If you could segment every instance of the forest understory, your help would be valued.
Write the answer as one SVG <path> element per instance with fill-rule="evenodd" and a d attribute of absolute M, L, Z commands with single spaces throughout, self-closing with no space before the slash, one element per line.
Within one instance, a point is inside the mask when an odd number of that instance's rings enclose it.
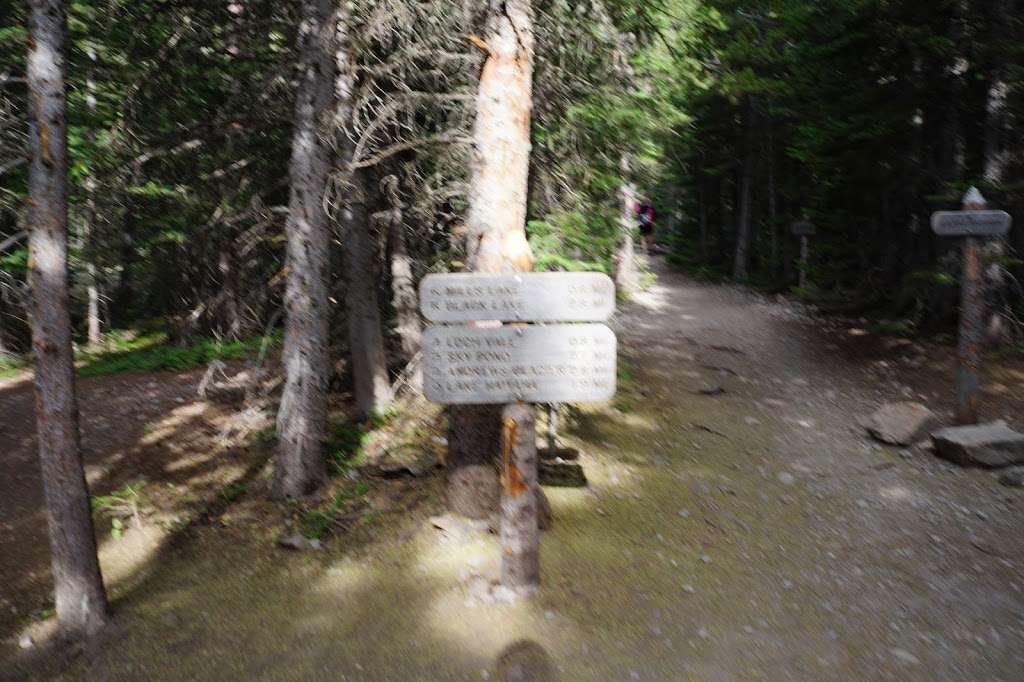
<path fill-rule="evenodd" d="M 615 402 L 568 412 L 560 443 L 579 450 L 589 486 L 547 489 L 554 521 L 542 537 L 543 591 L 536 600 L 506 604 L 497 586 L 498 542 L 486 523 L 460 522 L 444 514 L 442 471 L 434 467 L 443 433 L 440 411 L 411 406 L 347 438 L 351 466 L 337 472 L 327 492 L 304 509 L 267 502 L 272 447 L 261 423 L 247 435 L 226 433 L 240 412 L 195 397 L 205 371 L 114 374 L 80 381 L 86 471 L 95 495 L 104 497 L 137 482 L 140 526 L 126 513 L 122 531 L 113 534 L 109 517 L 97 517 L 101 564 L 115 612 L 114 626 L 87 648 L 53 654 L 45 522 L 34 449 L 31 386 L 26 373 L 0 380 L 3 427 L 3 552 L 0 571 L 5 588 L 1 614 L 4 678 L 45 680 L 62 671 L 65 679 L 500 679 L 502 666 L 517 660 L 555 671 L 558 679 L 1014 679 L 1024 663 L 1024 539 L 1017 531 L 1023 493 L 999 485 L 991 472 L 954 467 L 924 448 L 887 448 L 867 439 L 858 420 L 884 401 L 914 398 L 950 421 L 953 348 L 868 333 L 859 321 L 813 316 L 803 306 L 730 286 L 699 284 L 654 261 L 658 282 L 615 315 L 623 368 Z M 1024 361 L 987 357 L 983 416 L 1021 427 Z M 403 450 L 405 466 L 374 467 L 382 452 Z M 352 410 L 333 398 L 335 424 Z"/>

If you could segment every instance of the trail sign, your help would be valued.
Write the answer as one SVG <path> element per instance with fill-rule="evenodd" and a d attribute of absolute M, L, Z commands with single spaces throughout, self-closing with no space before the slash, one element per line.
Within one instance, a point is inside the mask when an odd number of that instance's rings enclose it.
<path fill-rule="evenodd" d="M 613 331 L 601 324 L 578 325 L 479 327 L 455 326 L 429 328 L 423 339 L 425 393 L 430 401 L 449 404 L 498 404 L 516 401 L 531 402 L 570 402 L 605 401 L 615 394 L 617 341 Z"/>
<path fill-rule="evenodd" d="M 602 273 L 582 273 L 522 273 L 503 275 L 472 273 L 434 274 L 425 276 L 420 285 L 420 304 L 423 315 L 433 322 L 464 322 L 490 320 L 510 322 L 528 321 L 598 322 L 607 320 L 615 310 L 615 287 L 611 279 Z"/>
<path fill-rule="evenodd" d="M 978 423 L 978 399 L 981 387 L 980 370 L 982 357 L 984 297 L 982 274 L 981 237 L 994 237 L 1005 235 L 1011 227 L 1012 219 L 1006 212 L 986 210 L 986 201 L 979 191 L 972 187 L 963 198 L 963 211 L 936 212 L 932 217 L 933 230 L 939 235 L 962 237 L 962 258 L 960 315 L 958 349 L 958 365 L 956 379 L 956 420 L 959 425 L 970 425 Z"/>
<path fill-rule="evenodd" d="M 966 236 L 981 237 L 1003 236 L 1009 232 L 1012 222 L 1011 216 L 1003 211 L 971 210 L 967 211 L 949 211 L 937 212 L 932 215 L 931 224 L 936 235 L 962 237 Z"/>

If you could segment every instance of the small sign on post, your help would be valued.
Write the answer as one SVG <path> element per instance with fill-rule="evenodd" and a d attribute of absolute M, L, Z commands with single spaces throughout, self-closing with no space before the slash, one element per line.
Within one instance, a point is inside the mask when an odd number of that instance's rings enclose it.
<path fill-rule="evenodd" d="M 1010 229 L 1012 222 L 1010 215 L 1002 211 L 987 211 L 987 202 L 978 190 L 972 187 L 963 198 L 963 211 L 937 212 L 932 216 L 932 228 L 937 235 L 963 238 L 959 340 L 958 345 L 958 366 L 956 380 L 956 420 L 959 425 L 978 424 L 978 394 L 980 390 L 980 374 L 983 327 L 982 319 L 984 310 L 982 276 L 981 238 L 1005 235 Z"/>
<path fill-rule="evenodd" d="M 799 287 L 804 290 L 807 285 L 807 273 L 809 262 L 809 243 L 810 237 L 816 234 L 816 226 L 806 220 L 802 220 L 796 222 L 791 225 L 791 230 L 794 235 L 800 237 L 800 244 Z"/>
<path fill-rule="evenodd" d="M 424 389 L 428 400 L 443 404 L 505 404 L 502 414 L 501 509 L 502 581 L 504 586 L 529 593 L 539 587 L 538 470 L 533 403 L 606 401 L 614 395 L 616 383 L 617 341 L 613 332 L 603 324 L 615 310 L 615 288 L 610 278 L 600 273 L 523 273 L 504 275 L 461 273 L 428 275 L 420 284 L 420 297 L 422 314 L 433 322 L 457 324 L 428 327 L 423 339 Z M 471 326 L 469 322 L 559 323 L 538 325 Z"/>
<path fill-rule="evenodd" d="M 442 326 L 429 328 L 424 335 L 424 387 L 427 398 L 433 402 L 445 404 L 501 404 L 517 401 L 533 403 L 595 401 L 606 401 L 614 395 L 616 383 L 616 337 L 609 328 L 600 324 L 575 324 L 573 325 L 480 327 Z"/>
<path fill-rule="evenodd" d="M 550 272 L 503 275 L 468 273 L 426 275 L 421 284 L 420 306 L 425 318 L 435 322 L 468 322 L 484 320 L 536 322 L 552 321 L 567 322 L 594 322 L 607 320 L 615 310 L 615 285 L 607 275 L 589 272 L 573 273 Z"/>

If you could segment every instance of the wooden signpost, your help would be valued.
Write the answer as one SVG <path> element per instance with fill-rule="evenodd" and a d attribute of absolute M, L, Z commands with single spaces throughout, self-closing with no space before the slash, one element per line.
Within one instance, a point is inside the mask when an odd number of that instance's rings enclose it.
<path fill-rule="evenodd" d="M 443 404 L 502 404 L 501 505 L 502 584 L 519 592 L 531 592 L 539 586 L 538 467 L 532 403 L 607 401 L 615 394 L 617 342 L 613 332 L 600 322 L 607 320 L 615 308 L 615 288 L 609 277 L 599 273 L 523 273 L 504 275 L 462 273 L 425 276 L 420 287 L 421 310 L 428 321 L 455 324 L 430 327 L 424 334 L 424 390 L 429 400 Z M 555 322 L 559 324 L 492 326 L 499 322 Z"/>
<path fill-rule="evenodd" d="M 615 290 L 613 281 L 605 274 L 588 272 L 576 273 L 544 272 L 500 275 L 469 273 L 427 275 L 421 282 L 420 308 L 425 317 L 433 322 L 467 322 L 483 320 L 538 322 L 549 321 L 572 322 L 606 321 L 615 310 Z"/>
<path fill-rule="evenodd" d="M 792 224 L 791 229 L 793 235 L 800 237 L 801 246 L 800 253 L 799 280 L 799 288 L 804 289 L 807 285 L 807 273 L 809 262 L 809 245 L 810 237 L 816 234 L 816 228 L 810 221 L 802 220 Z"/>
<path fill-rule="evenodd" d="M 978 424 L 978 396 L 980 385 L 981 348 L 984 330 L 982 320 L 984 311 L 982 273 L 981 238 L 1005 235 L 1011 227 L 1012 219 L 1006 212 L 985 210 L 988 203 L 977 189 L 972 187 L 963 198 L 963 211 L 937 212 L 932 216 L 932 228 L 937 235 L 963 237 L 959 340 L 958 345 L 958 367 L 956 381 L 956 420 L 959 425 Z"/>

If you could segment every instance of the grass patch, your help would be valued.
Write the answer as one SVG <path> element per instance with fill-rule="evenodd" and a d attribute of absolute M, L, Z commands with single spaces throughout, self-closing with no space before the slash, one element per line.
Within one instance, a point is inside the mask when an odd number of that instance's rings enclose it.
<path fill-rule="evenodd" d="M 299 529 L 302 535 L 309 539 L 322 539 L 333 532 L 334 528 L 344 521 L 345 513 L 354 503 L 362 499 L 369 491 L 369 485 L 364 481 L 357 481 L 337 492 L 324 507 L 313 509 L 309 509 L 302 512 L 299 517 Z"/>
<path fill-rule="evenodd" d="M 145 486 L 144 480 L 126 484 L 120 488 L 106 495 L 91 497 L 91 503 L 93 514 L 110 519 L 111 525 L 111 537 L 119 540 L 125 528 L 125 521 L 132 520 L 137 528 L 142 526 L 141 515 L 142 508 L 149 503 L 143 491 Z"/>
<path fill-rule="evenodd" d="M 365 422 L 361 423 L 348 421 L 334 426 L 328 446 L 328 462 L 333 475 L 344 475 L 366 463 L 367 456 L 365 448 L 373 436 L 374 431 L 387 427 L 395 421 L 400 414 L 400 410 L 394 406 L 379 414 L 375 415 Z"/>
<path fill-rule="evenodd" d="M 0 378 L 15 376 L 19 373 L 27 366 L 27 362 L 23 358 L 16 356 L 0 355 Z"/>
<path fill-rule="evenodd" d="M 230 504 L 248 492 L 248 484 L 244 482 L 237 482 L 224 486 L 218 493 L 218 497 L 223 503 Z"/>
<path fill-rule="evenodd" d="M 139 335 L 123 332 L 112 332 L 104 342 L 105 349 L 98 352 L 84 351 L 79 354 L 79 359 L 85 363 L 78 370 L 78 374 L 83 377 L 107 375 L 125 372 L 183 371 L 200 367 L 215 360 L 238 360 L 255 358 L 265 337 L 256 336 L 234 341 L 205 340 L 190 346 L 169 345 L 166 332 L 155 332 Z M 271 345 L 279 343 L 279 336 L 273 335 Z"/>

